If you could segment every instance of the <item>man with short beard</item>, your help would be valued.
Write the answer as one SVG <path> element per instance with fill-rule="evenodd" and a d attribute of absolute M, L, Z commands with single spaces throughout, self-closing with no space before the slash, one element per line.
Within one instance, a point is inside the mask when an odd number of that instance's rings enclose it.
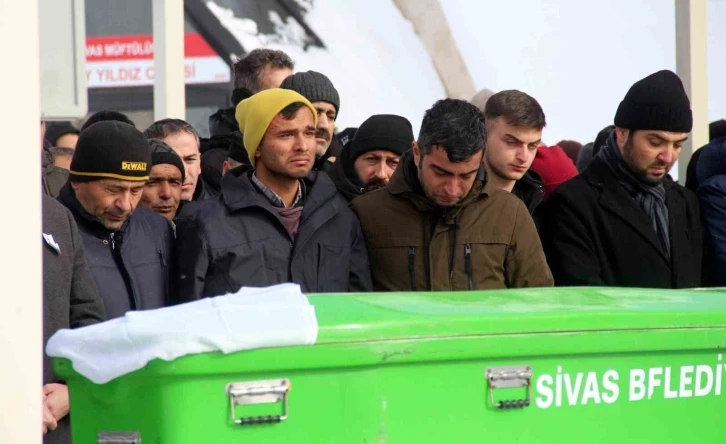
<path fill-rule="evenodd" d="M 221 194 L 212 200 L 196 202 L 184 208 L 177 220 L 177 248 L 178 291 L 182 302 L 236 292 L 243 286 L 260 287 L 289 282 L 299 284 L 304 292 L 344 292 L 369 291 L 372 287 L 367 253 L 359 221 L 325 173 L 311 172 L 315 158 L 316 110 L 308 100 L 294 91 L 270 88 L 242 101 L 237 108 L 237 118 L 251 165 L 239 166 L 221 177 Z"/>
<path fill-rule="evenodd" d="M 694 122 L 689 100 L 681 81 L 674 72 L 663 70 L 634 83 L 620 104 L 614 118 L 615 128 L 598 154 L 583 173 L 557 188 L 548 201 L 544 240 L 549 263 L 558 286 L 600 286 L 674 288 L 699 287 L 703 280 L 704 233 L 697 197 L 673 181 L 667 174 L 678 158 Z"/>
<path fill-rule="evenodd" d="M 340 158 L 336 161 L 330 176 L 339 192 L 349 201 L 363 194 L 386 186 L 398 165 L 401 156 L 410 149 L 414 138 L 411 124 L 406 118 L 395 115 L 375 115 L 363 122 L 353 138 L 349 146 L 344 147 L 341 152 Z"/>
<path fill-rule="evenodd" d="M 316 140 L 316 162 L 313 170 L 331 172 L 334 163 L 328 160 L 333 155 L 329 151 L 335 133 L 335 122 L 339 114 L 340 106 L 340 98 L 338 92 L 329 78 L 323 74 L 313 71 L 307 71 L 294 74 L 286 78 L 282 83 L 280 88 L 292 90 L 297 92 L 310 101 L 316 110 L 317 115 Z"/>
<path fill-rule="evenodd" d="M 173 237 L 172 228 L 166 219 L 138 205 L 150 172 L 152 160 L 148 141 L 141 132 L 129 125 L 118 121 L 104 121 L 93 124 L 81 132 L 71 164 L 69 181 L 61 190 L 59 199 L 73 214 L 82 238 L 87 262 L 102 299 L 108 320 L 122 316 L 128 311 L 159 308 L 169 304 L 169 268 Z"/>

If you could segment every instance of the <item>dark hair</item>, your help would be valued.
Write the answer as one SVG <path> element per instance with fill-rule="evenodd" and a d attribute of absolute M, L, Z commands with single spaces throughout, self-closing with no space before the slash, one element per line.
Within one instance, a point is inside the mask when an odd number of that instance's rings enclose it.
<path fill-rule="evenodd" d="M 185 121 L 180 119 L 163 119 L 153 123 L 144 131 L 144 135 L 149 139 L 163 139 L 169 136 L 182 133 L 192 134 L 196 138 L 198 146 L 200 145 L 200 137 L 192 125 Z"/>
<path fill-rule="evenodd" d="M 246 56 L 234 64 L 234 84 L 235 88 L 248 90 L 251 94 L 255 94 L 260 91 L 260 82 L 262 74 L 265 68 L 269 66 L 275 69 L 294 69 L 294 61 L 283 51 L 267 49 L 255 49 Z"/>
<path fill-rule="evenodd" d="M 612 132 L 616 127 L 613 125 L 609 125 L 601 130 L 598 134 L 593 144 L 593 150 L 592 154 L 593 158 L 597 155 L 600 150 L 605 143 Z M 630 134 L 632 135 L 632 131 Z"/>
<path fill-rule="evenodd" d="M 295 118 L 298 112 L 301 108 L 305 106 L 302 102 L 295 102 L 285 107 L 283 110 L 281 110 L 279 114 L 283 116 L 283 118 L 287 120 L 291 120 Z"/>
<path fill-rule="evenodd" d="M 501 117 L 509 124 L 518 127 L 543 129 L 546 125 L 545 115 L 542 108 L 536 99 L 525 93 L 517 90 L 505 90 L 491 96 L 486 103 L 484 114 L 486 120 L 492 120 Z"/>
<path fill-rule="evenodd" d="M 418 138 L 418 143 L 422 157 L 431 152 L 434 147 L 439 147 L 445 150 L 450 162 L 463 162 L 471 158 L 475 154 L 484 150 L 486 136 L 486 130 L 484 124 L 484 116 L 478 108 L 466 101 L 455 99 L 444 99 L 436 102 L 430 110 L 426 110 L 421 126 Z"/>
<path fill-rule="evenodd" d="M 73 126 L 70 122 L 49 122 L 46 126 L 45 140 L 52 146 L 56 146 L 59 139 L 63 136 L 70 134 L 80 135 L 80 131 Z"/>
<path fill-rule="evenodd" d="M 98 122 L 105 121 L 117 121 L 125 123 L 130 125 L 136 127 L 133 121 L 132 121 L 124 114 L 119 112 L 107 110 L 103 110 L 97 112 L 89 117 L 80 129 L 83 131 L 90 126 Z"/>
<path fill-rule="evenodd" d="M 71 148 L 63 147 L 51 147 L 50 149 L 49 147 L 49 151 L 53 156 L 54 158 L 60 156 L 73 156 L 75 152 L 75 149 Z"/>

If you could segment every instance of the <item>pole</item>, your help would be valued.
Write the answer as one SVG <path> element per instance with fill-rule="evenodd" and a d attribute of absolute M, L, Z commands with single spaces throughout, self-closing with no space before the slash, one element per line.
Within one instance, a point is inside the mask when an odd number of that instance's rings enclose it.
<path fill-rule="evenodd" d="M 39 13 L 38 0 L 0 0 L 0 52 L 9 63 L 0 74 L 0 95 L 3 99 L 0 115 L 6 146 L 13 147 L 12 162 L 15 167 L 6 169 L 0 176 L 0 187 L 7 191 L 3 197 L 3 207 L 12 211 L 0 219 L 0 280 L 3 284 L 3 306 L 0 312 L 0 444 L 40 444 L 42 439 L 42 288 L 41 183 L 40 176 L 41 164 L 40 115 Z"/>
<path fill-rule="evenodd" d="M 709 142 L 708 129 L 708 89 L 707 66 L 707 0 L 675 0 L 676 26 L 676 70 L 683 83 L 691 102 L 694 123 L 692 133 L 688 141 L 684 145 L 679 160 L 678 175 L 680 183 L 684 183 L 687 176 L 687 166 L 694 152 Z"/>
<path fill-rule="evenodd" d="M 155 69 L 154 92 L 154 119 L 173 118 L 185 119 L 186 105 L 185 101 L 184 54 L 184 3 L 179 0 L 153 0 L 152 12 L 153 16 L 154 58 Z"/>

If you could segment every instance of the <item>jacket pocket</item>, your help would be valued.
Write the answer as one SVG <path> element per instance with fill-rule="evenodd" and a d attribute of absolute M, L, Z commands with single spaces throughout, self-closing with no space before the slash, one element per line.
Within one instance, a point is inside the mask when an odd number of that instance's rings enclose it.
<path fill-rule="evenodd" d="M 261 287 L 273 285 L 290 281 L 289 277 L 291 246 L 287 240 L 268 238 L 240 244 L 229 248 L 218 249 L 213 252 L 213 262 L 210 266 L 205 284 L 205 293 L 223 294 L 225 291 L 236 292 L 244 286 Z"/>
<path fill-rule="evenodd" d="M 460 274 L 457 280 L 456 289 L 463 290 L 478 290 L 507 288 L 506 279 L 506 260 L 508 248 L 508 244 L 493 239 L 489 241 L 469 242 L 456 246 L 457 254 L 463 254 L 462 266 L 456 268 Z"/>
<path fill-rule="evenodd" d="M 351 259 L 351 248 L 343 246 L 335 246 L 323 244 L 318 244 L 317 287 L 315 291 L 320 292 L 347 292 L 349 288 L 350 261 Z"/>

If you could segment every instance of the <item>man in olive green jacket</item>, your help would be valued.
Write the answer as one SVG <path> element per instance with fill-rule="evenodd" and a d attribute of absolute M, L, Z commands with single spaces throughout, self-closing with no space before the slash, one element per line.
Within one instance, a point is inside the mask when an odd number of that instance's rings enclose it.
<path fill-rule="evenodd" d="M 351 206 L 359 216 L 367 244 L 375 291 L 421 291 L 472 290 L 553 286 L 553 282 L 534 223 L 526 207 L 515 195 L 502 191 L 484 192 L 485 174 L 481 164 L 486 137 L 482 114 L 475 106 L 460 100 L 447 99 L 438 102 L 425 114 L 418 140 L 413 143 L 413 149 L 405 154 L 386 188 L 371 192 L 354 200 Z"/>

